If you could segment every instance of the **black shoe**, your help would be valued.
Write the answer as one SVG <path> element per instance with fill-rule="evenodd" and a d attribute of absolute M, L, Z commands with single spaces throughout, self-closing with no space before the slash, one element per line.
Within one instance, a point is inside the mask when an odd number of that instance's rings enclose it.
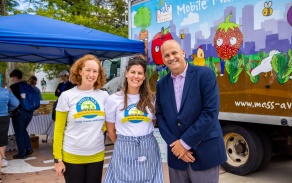
<path fill-rule="evenodd" d="M 22 155 L 16 154 L 18 155 L 14 155 L 13 158 L 16 159 L 26 159 L 28 157 L 26 155 Z"/>
<path fill-rule="evenodd" d="M 31 150 L 27 150 L 26 152 L 26 156 L 28 156 L 32 154 L 33 152 L 32 148 Z"/>

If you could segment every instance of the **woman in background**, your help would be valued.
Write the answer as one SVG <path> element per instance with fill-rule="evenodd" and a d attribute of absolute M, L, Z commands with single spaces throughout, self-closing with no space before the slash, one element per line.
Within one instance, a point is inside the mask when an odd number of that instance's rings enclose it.
<path fill-rule="evenodd" d="M 125 79 L 123 90 L 111 95 L 108 99 L 105 106 L 107 131 L 110 138 L 115 144 L 114 149 L 104 181 L 106 183 L 116 183 L 125 182 L 138 183 L 142 182 L 157 183 L 164 183 L 163 177 L 162 164 L 158 143 L 153 135 L 155 119 L 154 94 L 151 92 L 146 73 L 147 62 L 143 59 L 139 57 L 135 57 L 130 60 L 126 68 Z"/>
<path fill-rule="evenodd" d="M 30 78 L 28 80 L 28 84 L 30 84 L 34 90 L 38 95 L 40 100 L 43 100 L 40 89 L 37 87 L 36 88 L 37 80 L 36 76 L 30 76 Z"/>
<path fill-rule="evenodd" d="M 19 100 L 7 89 L 0 86 L 0 183 L 2 183 L 1 172 L 2 162 L 6 167 L 8 163 L 5 156 L 5 146 L 7 145 L 8 141 L 8 133 L 10 121 L 9 112 L 10 111 L 16 108 L 19 104 Z"/>
<path fill-rule="evenodd" d="M 94 55 L 85 55 L 74 63 L 71 69 L 70 80 L 77 85 L 73 88 L 62 93 L 58 100 L 58 103 L 56 109 L 56 117 L 54 133 L 53 150 L 56 174 L 60 176 L 64 175 L 66 183 L 101 183 L 102 175 L 104 156 L 104 138 L 103 133 L 105 129 L 102 129 L 105 122 L 104 106 L 105 102 L 108 97 L 108 92 L 100 90 L 106 82 L 106 76 L 99 60 Z"/>

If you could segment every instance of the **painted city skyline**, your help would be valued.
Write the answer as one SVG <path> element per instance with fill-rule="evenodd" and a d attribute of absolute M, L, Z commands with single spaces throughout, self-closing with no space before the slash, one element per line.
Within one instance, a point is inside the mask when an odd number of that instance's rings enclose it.
<path fill-rule="evenodd" d="M 181 26 L 181 24 L 177 23 L 176 16 L 170 21 L 159 24 L 151 22 L 151 27 L 155 27 L 155 32 L 151 31 L 154 29 L 149 28 L 148 49 L 148 53 L 151 53 L 151 42 L 155 33 L 163 27 L 169 27 L 173 39 L 181 43 L 188 59 L 192 61 L 192 54 L 196 53 L 199 46 L 204 50 L 205 58 L 210 56 L 218 58 L 218 56 L 215 48 L 213 42 L 217 27 L 220 23 L 225 21 L 225 19 L 231 12 L 232 16 L 229 22 L 234 22 L 240 25 L 240 29 L 244 37 L 243 39 L 243 43 L 238 53 L 249 55 L 262 51 L 268 52 L 275 49 L 285 53 L 292 48 L 292 28 L 287 19 L 287 11 L 292 7 L 292 2 L 287 2 L 284 4 L 285 10 L 276 9 L 274 10 L 275 14 L 282 15 L 277 18 L 265 18 L 259 23 L 259 19 L 254 17 L 259 16 L 256 6 L 259 6 L 257 1 L 257 5 L 246 5 L 237 7 L 235 2 L 233 6 L 226 6 L 222 11 L 222 15 L 220 15 L 220 8 L 216 13 L 216 19 L 214 16 L 212 23 L 213 26 L 201 26 L 199 21 L 198 26 L 202 27 L 197 31 L 193 31 L 192 26 Z M 139 40 L 139 35 L 133 31 L 133 39 Z M 180 32 L 184 33 L 184 39 L 180 39 Z M 148 59 L 151 63 L 152 59 L 151 54 L 148 54 Z M 258 11 L 262 12 L 263 8 L 262 9 L 258 9 Z M 155 19 L 154 15 L 151 19 Z M 237 3 L 241 5 L 243 3 Z"/>

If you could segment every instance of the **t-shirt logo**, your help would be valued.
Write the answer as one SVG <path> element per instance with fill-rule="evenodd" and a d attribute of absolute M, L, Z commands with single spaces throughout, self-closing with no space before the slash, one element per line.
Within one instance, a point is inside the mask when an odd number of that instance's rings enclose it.
<path fill-rule="evenodd" d="M 122 123 L 129 122 L 134 123 L 147 122 L 149 123 L 151 118 L 147 117 L 147 113 L 145 113 L 141 111 L 136 108 L 136 104 L 132 104 L 128 106 L 125 111 L 124 114 L 124 116 L 126 117 L 122 118 Z"/>
<path fill-rule="evenodd" d="M 96 100 L 94 98 L 90 97 L 84 97 L 78 101 L 76 106 L 76 110 L 77 112 L 78 113 L 74 114 L 74 119 L 80 118 L 84 117 L 85 118 L 89 118 L 87 119 L 93 118 L 97 116 L 103 116 L 105 115 L 103 111 L 100 110 L 100 106 Z"/>

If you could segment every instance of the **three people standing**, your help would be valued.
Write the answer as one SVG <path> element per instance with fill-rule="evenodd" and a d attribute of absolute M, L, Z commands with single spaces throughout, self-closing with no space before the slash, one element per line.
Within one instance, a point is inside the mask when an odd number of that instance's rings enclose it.
<path fill-rule="evenodd" d="M 161 49 L 164 63 L 171 72 L 157 82 L 157 88 L 156 97 L 151 93 L 146 74 L 147 62 L 139 57 L 130 58 L 125 74 L 125 80 L 123 90 L 108 97 L 103 94 L 90 96 L 96 101 L 100 101 L 100 119 L 104 121 L 104 113 L 109 137 L 115 144 L 114 149 L 105 178 L 104 183 L 127 182 L 163 182 L 162 164 L 158 145 L 153 135 L 154 125 L 156 118 L 161 135 L 168 145 L 168 160 L 170 183 L 185 182 L 202 182 L 219 183 L 219 166 L 227 160 L 220 123 L 218 119 L 219 109 L 219 95 L 216 77 L 213 71 L 206 67 L 192 66 L 185 61 L 185 54 L 179 43 L 174 40 L 170 40 L 163 43 Z M 71 72 L 76 75 L 70 79 L 79 86 L 62 93 L 57 109 L 57 121 L 55 131 L 54 153 L 56 160 L 56 169 L 58 176 L 65 172 L 66 181 L 89 183 L 91 181 L 84 181 L 88 163 L 96 163 L 95 176 L 89 176 L 94 180 L 100 180 L 102 170 L 103 158 L 102 154 L 104 145 L 101 141 L 101 124 L 91 124 L 91 119 L 86 123 L 79 117 L 83 115 L 96 116 L 91 114 L 88 109 L 97 110 L 95 102 L 85 102 L 86 95 L 80 94 L 94 88 L 92 84 L 98 76 L 94 74 L 94 70 L 101 72 L 101 66 L 92 65 L 95 59 L 89 56 L 90 60 L 80 61 L 88 57 L 86 56 L 77 61 L 73 66 Z M 89 135 L 95 138 L 95 146 L 92 140 L 85 142 L 83 138 Z M 90 127 L 95 129 L 95 134 L 91 131 Z"/>

